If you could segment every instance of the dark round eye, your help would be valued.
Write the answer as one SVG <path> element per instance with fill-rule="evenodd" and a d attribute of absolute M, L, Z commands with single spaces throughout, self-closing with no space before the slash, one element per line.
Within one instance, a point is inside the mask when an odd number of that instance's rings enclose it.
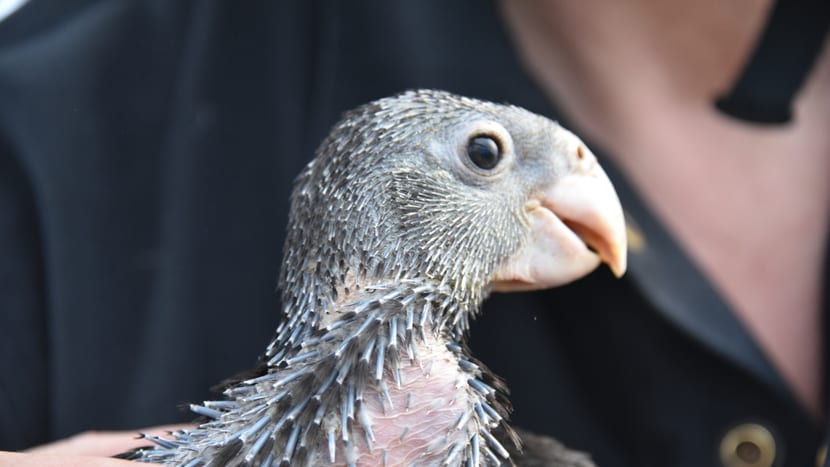
<path fill-rule="evenodd" d="M 485 170 L 490 170 L 496 167 L 501 159 L 501 154 L 500 147 L 494 139 L 488 136 L 477 136 L 469 140 L 467 147 L 467 154 L 470 160 L 478 167 Z"/>

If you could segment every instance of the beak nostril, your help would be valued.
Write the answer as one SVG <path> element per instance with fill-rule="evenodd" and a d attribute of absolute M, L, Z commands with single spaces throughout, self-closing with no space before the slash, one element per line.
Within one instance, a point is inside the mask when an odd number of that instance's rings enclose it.
<path fill-rule="evenodd" d="M 579 145 L 577 148 L 577 155 L 580 160 L 585 158 L 584 150 L 582 145 Z"/>

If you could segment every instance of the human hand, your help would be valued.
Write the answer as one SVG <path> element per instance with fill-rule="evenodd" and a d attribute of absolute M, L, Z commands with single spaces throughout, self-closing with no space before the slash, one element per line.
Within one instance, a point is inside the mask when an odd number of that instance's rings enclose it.
<path fill-rule="evenodd" d="M 89 431 L 80 433 L 64 439 L 32 448 L 22 452 L 0 452 L 0 466 L 36 466 L 40 467 L 61 466 L 74 466 L 113 467 L 135 465 L 126 461 L 109 457 L 135 448 L 152 444 L 147 440 L 139 437 L 138 432 L 156 436 L 163 436 L 172 431 L 193 427 L 189 425 L 164 425 L 144 429 L 124 431 Z"/>

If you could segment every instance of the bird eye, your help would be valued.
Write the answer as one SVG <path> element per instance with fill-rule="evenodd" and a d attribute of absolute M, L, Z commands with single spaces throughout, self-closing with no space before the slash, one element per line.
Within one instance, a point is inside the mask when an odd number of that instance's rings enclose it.
<path fill-rule="evenodd" d="M 496 167 L 500 161 L 502 156 L 500 146 L 492 137 L 486 136 L 477 136 L 470 139 L 467 146 L 467 154 L 470 160 L 478 167 L 485 170 L 490 170 Z"/>

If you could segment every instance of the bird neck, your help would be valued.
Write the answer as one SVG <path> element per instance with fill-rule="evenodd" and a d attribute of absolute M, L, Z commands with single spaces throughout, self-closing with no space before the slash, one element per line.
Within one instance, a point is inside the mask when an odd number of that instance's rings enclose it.
<path fill-rule="evenodd" d="M 294 399 L 288 411 L 294 418 L 319 430 L 328 447 L 319 457 L 330 462 L 353 459 L 360 452 L 400 458 L 389 446 L 403 446 L 414 452 L 430 452 L 427 464 L 445 462 L 450 466 L 463 459 L 480 459 L 483 455 L 498 461 L 507 458 L 506 450 L 490 432 L 502 424 L 506 433 L 513 434 L 504 422 L 510 410 L 504 385 L 486 368 L 469 355 L 464 341 L 469 321 L 484 297 L 460 294 L 447 284 L 403 279 L 362 287 L 352 291 L 337 306 L 322 313 L 300 309 L 289 314 L 266 353 L 268 371 L 263 376 L 247 381 L 243 386 L 257 386 L 267 382 L 269 397 L 284 393 L 305 394 L 301 400 Z M 379 419 L 395 419 L 396 428 L 378 426 Z M 394 432 L 394 441 L 387 438 Z"/>
<path fill-rule="evenodd" d="M 460 273 L 441 276 L 419 271 L 414 268 L 401 266 L 415 264 L 414 253 L 401 248 L 392 253 L 369 259 L 360 257 L 360 264 L 369 264 L 364 268 L 338 268 L 331 265 L 318 263 L 312 267 L 308 265 L 286 272 L 281 278 L 283 316 L 275 337 L 268 348 L 269 362 L 281 350 L 287 351 L 298 344 L 307 342 L 312 333 L 345 324 L 344 320 L 372 309 L 382 321 L 394 322 L 402 318 L 402 324 L 408 324 L 406 331 L 424 332 L 424 327 L 451 340 L 462 340 L 469 327 L 470 319 L 474 318 L 489 290 L 471 285 L 484 282 L 470 280 Z M 417 323 L 408 323 L 406 313 L 411 320 L 415 314 L 421 317 Z M 405 316 L 397 316 L 399 308 L 406 308 Z M 398 308 L 394 305 L 398 300 L 402 304 Z M 421 305 L 426 309 L 416 309 Z"/>
<path fill-rule="evenodd" d="M 493 434 L 497 427 L 517 443 L 514 433 L 505 422 L 510 409 L 503 383 L 469 355 L 464 342 L 467 320 L 481 300 L 459 295 L 447 284 L 402 280 L 360 288 L 351 301 L 326 315 L 303 309 L 289 315 L 265 354 L 264 364 L 254 377 L 233 384 L 224 392 L 228 399 L 190 406 L 193 411 L 211 419 L 199 428 L 175 433 L 176 441 L 151 438 L 160 446 L 145 453 L 145 460 L 181 464 L 215 458 L 227 463 L 285 463 L 289 465 L 383 465 L 390 458 L 402 464 L 455 465 L 489 463 L 498 465 L 510 456 Z"/>
<path fill-rule="evenodd" d="M 343 343 L 368 341 L 366 337 L 382 331 L 387 333 L 377 339 L 389 345 L 401 344 L 403 349 L 417 344 L 416 337 L 425 338 L 428 333 L 448 342 L 463 342 L 471 319 L 477 312 L 484 298 L 482 291 L 460 292 L 445 282 L 397 278 L 379 281 L 358 280 L 350 277 L 336 286 L 331 286 L 329 281 L 305 280 L 303 290 L 316 292 L 284 296 L 290 300 L 284 309 L 284 318 L 266 352 L 269 367 L 279 363 L 281 359 L 299 349 L 313 347 L 320 342 L 321 335 L 326 336 L 326 342 L 338 341 Z M 364 325 L 354 327 L 358 321 Z"/>

